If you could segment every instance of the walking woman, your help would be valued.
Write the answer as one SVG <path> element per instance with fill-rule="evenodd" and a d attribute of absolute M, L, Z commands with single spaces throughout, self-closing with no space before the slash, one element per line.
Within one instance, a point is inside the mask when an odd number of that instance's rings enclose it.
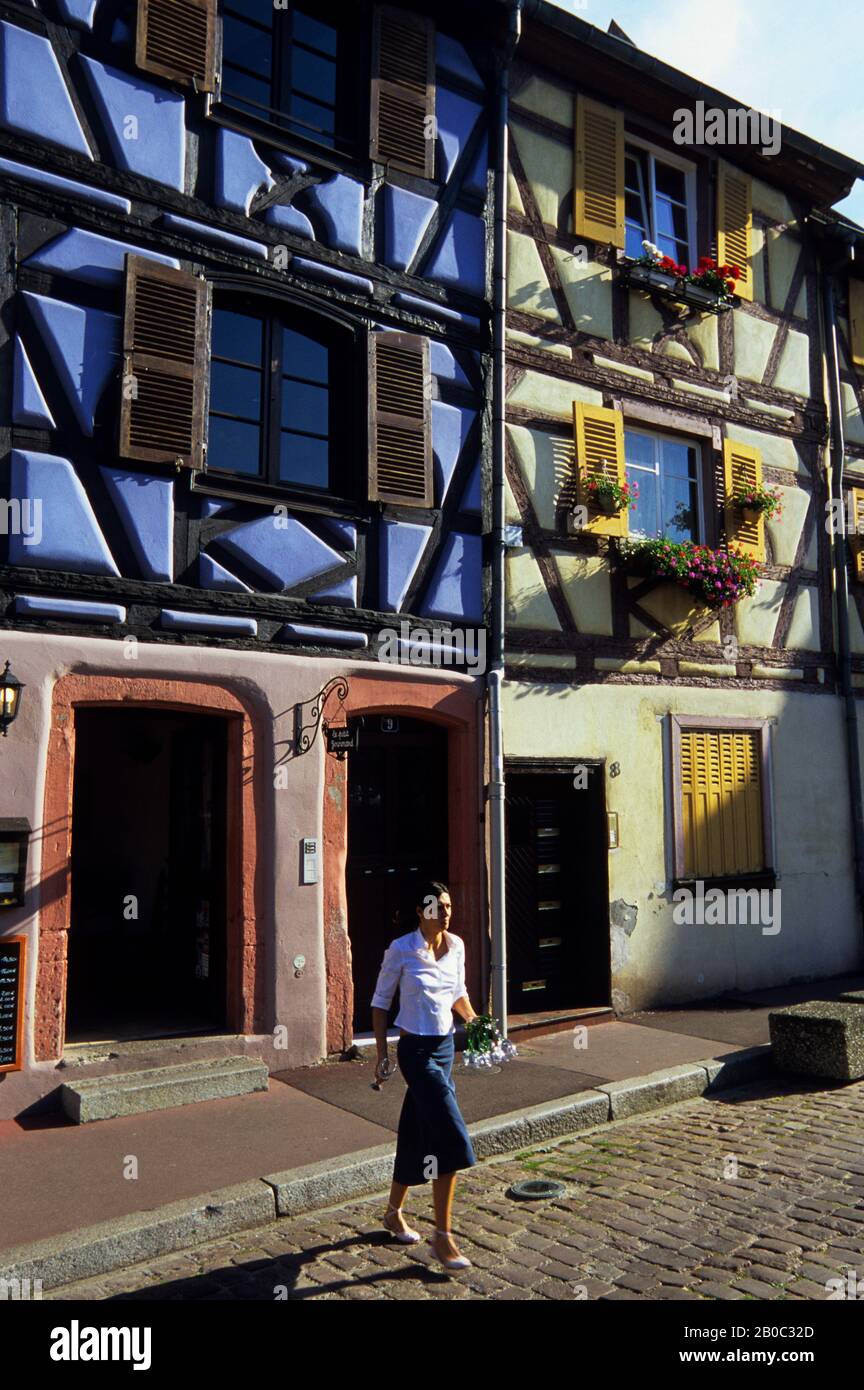
<path fill-rule="evenodd" d="M 390 1205 L 383 1219 L 387 1229 L 402 1243 L 418 1242 L 421 1236 L 406 1225 L 401 1211 L 408 1187 L 432 1181 L 436 1231 L 430 1243 L 439 1262 L 450 1271 L 470 1266 L 455 1245 L 450 1227 L 456 1172 L 477 1162 L 457 1100 L 451 1073 L 454 1056 L 454 1009 L 467 1022 L 476 1017 L 465 988 L 464 942 L 448 930 L 452 909 L 449 891 L 443 883 L 434 881 L 417 886 L 410 918 L 415 929 L 393 941 L 386 950 L 371 1004 L 377 1054 L 376 1077 L 380 1083 L 389 1075 L 387 1017 L 397 986 L 400 991 L 400 1009 L 395 1021 L 400 1033 L 397 1045 L 397 1061 L 407 1086 L 399 1122 Z"/>

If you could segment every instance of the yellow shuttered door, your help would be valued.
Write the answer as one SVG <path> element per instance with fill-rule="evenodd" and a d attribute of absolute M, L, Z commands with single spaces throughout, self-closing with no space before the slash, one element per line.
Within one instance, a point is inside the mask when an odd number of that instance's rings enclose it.
<path fill-rule="evenodd" d="M 864 281 L 850 278 L 849 285 L 849 308 L 851 351 L 854 363 L 857 369 L 864 372 Z"/>
<path fill-rule="evenodd" d="M 623 419 L 620 411 L 573 402 L 574 438 L 578 475 L 577 501 L 588 508 L 588 520 L 585 529 L 595 535 L 624 536 L 628 534 L 628 514 L 626 509 L 612 516 L 601 513 L 590 501 L 585 487 L 588 481 L 607 476 L 622 485 L 626 482 Z"/>
<path fill-rule="evenodd" d="M 757 448 L 726 439 L 724 443 L 724 473 L 726 498 L 725 515 L 725 525 L 727 540 L 730 546 L 761 562 L 765 560 L 765 522 L 762 516 L 755 520 L 748 517 L 730 501 L 732 495 L 740 490 L 761 487 L 763 479 L 761 452 Z"/>
<path fill-rule="evenodd" d="M 750 177 L 724 164 L 720 164 L 718 180 L 718 227 L 717 231 L 718 259 L 721 265 L 737 266 L 742 272 L 736 286 L 736 292 L 742 299 L 753 300 L 752 238 L 752 194 Z"/>
<path fill-rule="evenodd" d="M 625 244 L 624 203 L 624 113 L 579 95 L 576 99 L 574 193 L 574 234 L 623 249 Z"/>
<path fill-rule="evenodd" d="M 859 582 L 864 582 L 864 490 L 856 488 L 852 490 L 854 527 L 849 533 L 848 540 L 854 556 L 855 572 L 855 579 Z"/>
<path fill-rule="evenodd" d="M 745 731 L 681 730 L 681 788 L 684 847 L 684 877 L 709 877 L 757 872 L 764 868 L 760 739 L 759 733 Z"/>

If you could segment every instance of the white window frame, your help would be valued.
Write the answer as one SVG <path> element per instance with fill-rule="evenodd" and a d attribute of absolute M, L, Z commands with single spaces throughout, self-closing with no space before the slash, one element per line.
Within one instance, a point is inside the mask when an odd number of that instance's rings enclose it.
<path fill-rule="evenodd" d="M 630 424 L 625 417 L 624 424 L 624 447 L 625 477 L 628 464 L 627 458 L 626 437 L 629 432 L 655 439 L 678 444 L 685 444 L 696 451 L 697 518 L 695 544 L 705 544 L 705 517 L 703 483 L 702 454 L 702 445 L 700 440 L 684 433 L 679 435 L 666 431 L 641 428 L 641 424 Z M 655 534 L 638 530 L 638 505 L 636 516 L 631 519 L 629 527 L 630 534 L 637 537 L 653 538 Z M 633 470 L 645 472 L 650 471 L 642 465 L 635 464 Z M 653 475 L 659 479 L 661 475 L 658 471 Z M 634 519 L 637 524 L 633 525 Z"/>
<path fill-rule="evenodd" d="M 644 190 L 649 200 L 648 212 L 651 225 L 647 239 L 657 244 L 655 201 L 656 195 L 655 172 L 655 160 L 680 170 L 684 173 L 686 194 L 688 269 L 692 271 L 696 269 L 696 167 L 692 162 L 638 137 L 625 132 L 625 158 L 628 147 L 638 148 L 649 156 L 650 190 Z M 619 256 L 625 255 L 620 251 Z"/>

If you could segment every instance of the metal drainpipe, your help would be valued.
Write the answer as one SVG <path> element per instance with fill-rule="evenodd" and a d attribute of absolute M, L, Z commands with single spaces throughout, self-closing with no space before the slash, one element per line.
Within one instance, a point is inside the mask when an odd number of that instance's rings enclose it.
<path fill-rule="evenodd" d="M 492 540 L 491 651 L 487 677 L 490 753 L 490 777 L 487 790 L 490 818 L 491 999 L 493 1015 L 500 1020 L 503 1035 L 507 1033 L 505 876 L 506 872 L 504 755 L 502 717 L 502 690 L 504 671 L 505 565 L 505 357 L 507 189 L 508 151 L 509 68 L 520 37 L 523 0 L 514 0 L 510 13 L 508 41 L 500 56 L 496 86 L 496 114 L 497 134 L 494 191 L 493 284 Z"/>
<path fill-rule="evenodd" d="M 845 445 L 836 322 L 832 274 L 821 272 L 822 300 L 830 410 L 830 450 L 831 454 L 830 493 L 832 500 L 840 500 L 835 512 L 840 518 L 839 532 L 835 534 L 832 552 L 834 569 L 837 642 L 841 690 L 844 701 L 850 799 L 851 804 L 856 888 L 860 915 L 864 909 L 864 804 L 862 800 L 861 763 L 858 735 L 858 711 L 851 678 L 851 655 L 849 635 L 849 605 L 846 530 L 843 487 L 845 458 Z"/>

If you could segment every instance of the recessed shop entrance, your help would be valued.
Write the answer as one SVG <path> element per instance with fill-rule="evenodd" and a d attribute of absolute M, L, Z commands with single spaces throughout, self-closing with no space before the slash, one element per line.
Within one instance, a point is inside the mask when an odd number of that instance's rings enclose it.
<path fill-rule="evenodd" d="M 394 925 L 394 914 L 410 900 L 414 886 L 429 878 L 448 880 L 448 733 L 443 727 L 402 716 L 373 714 L 350 720 L 357 729 L 357 746 L 348 756 L 348 849 L 347 870 L 348 932 L 351 945 L 355 1035 L 368 1033 L 372 1026 L 370 1003 L 384 952 L 391 941 L 410 927 Z M 398 1007 L 398 993 L 390 1016 L 392 1022 Z"/>
<path fill-rule="evenodd" d="M 71 848 L 71 918 L 69 934 L 66 1013 L 66 1043 L 114 1039 L 148 1038 L 217 1031 L 226 1027 L 227 720 L 166 710 L 78 708 L 75 713 L 75 754 Z"/>
<path fill-rule="evenodd" d="M 580 764 L 576 777 L 572 767 L 508 764 L 506 772 L 508 1016 L 607 1007 L 611 991 L 608 892 L 608 845 L 602 766 Z"/>

